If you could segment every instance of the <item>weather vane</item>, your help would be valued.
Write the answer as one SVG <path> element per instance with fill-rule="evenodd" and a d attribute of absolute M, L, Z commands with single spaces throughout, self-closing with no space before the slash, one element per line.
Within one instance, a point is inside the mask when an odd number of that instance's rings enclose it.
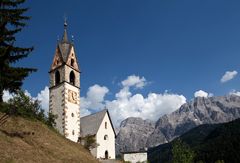
<path fill-rule="evenodd" d="M 64 15 L 64 25 L 66 28 L 67 24 L 67 17 L 65 13 Z"/>

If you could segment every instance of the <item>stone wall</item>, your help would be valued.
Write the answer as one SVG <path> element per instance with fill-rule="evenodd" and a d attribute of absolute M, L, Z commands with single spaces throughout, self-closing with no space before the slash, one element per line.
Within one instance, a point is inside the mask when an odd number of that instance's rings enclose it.
<path fill-rule="evenodd" d="M 147 163 L 147 152 L 141 152 L 137 153 L 127 153 L 123 154 L 123 157 L 124 161 L 128 161 L 132 163 L 142 162 Z"/>

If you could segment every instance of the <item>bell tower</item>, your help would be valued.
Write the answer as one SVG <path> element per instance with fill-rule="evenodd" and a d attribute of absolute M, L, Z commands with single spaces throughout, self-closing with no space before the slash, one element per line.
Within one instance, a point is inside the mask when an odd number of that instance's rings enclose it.
<path fill-rule="evenodd" d="M 80 69 L 74 47 L 73 42 L 69 41 L 67 35 L 67 24 L 65 20 L 64 27 L 64 31 L 63 35 L 62 40 L 58 41 L 53 60 L 49 73 L 50 75 L 50 85 L 49 90 L 50 94 L 49 101 L 49 112 L 57 116 L 55 120 L 55 128 L 63 135 L 67 138 L 75 142 L 77 142 L 80 135 Z"/>

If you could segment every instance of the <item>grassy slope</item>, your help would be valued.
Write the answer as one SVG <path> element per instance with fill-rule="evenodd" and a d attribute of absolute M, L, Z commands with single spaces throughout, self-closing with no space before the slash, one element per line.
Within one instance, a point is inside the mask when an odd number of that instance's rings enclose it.
<path fill-rule="evenodd" d="M 0 162 L 52 162 L 56 163 L 65 162 L 69 162 L 74 163 L 72 162 L 92 163 L 97 162 L 90 154 L 90 153 L 86 150 L 80 145 L 72 142 L 64 138 L 57 133 L 51 130 L 45 125 L 40 122 L 36 121 L 27 120 L 19 117 L 12 117 L 2 126 L 0 126 Z M 16 136 L 10 136 L 9 134 L 17 132 L 19 133 L 26 132 L 34 132 L 34 135 L 23 135 L 23 138 Z M 0 116 L 2 115 L 0 112 Z"/>

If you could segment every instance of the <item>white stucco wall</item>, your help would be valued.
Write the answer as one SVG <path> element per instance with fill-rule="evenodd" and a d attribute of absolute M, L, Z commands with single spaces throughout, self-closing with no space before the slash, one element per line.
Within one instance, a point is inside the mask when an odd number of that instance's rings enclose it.
<path fill-rule="evenodd" d="M 64 83 L 50 89 L 50 103 L 49 101 L 50 106 L 49 108 L 51 113 L 55 115 L 57 115 L 57 119 L 55 119 L 56 124 L 55 128 L 63 135 L 67 138 L 75 142 L 77 142 L 80 134 L 80 90 L 76 87 L 73 86 L 68 83 Z M 77 104 L 72 103 L 68 101 L 68 90 L 71 90 L 77 92 Z M 72 117 L 72 112 L 74 115 L 74 117 Z M 73 133 L 73 129 L 74 131 L 74 136 Z"/>
<path fill-rule="evenodd" d="M 68 90 L 73 90 L 71 91 L 77 92 L 77 104 L 72 103 L 67 100 L 65 108 L 65 124 L 66 122 L 65 128 L 66 138 L 67 138 L 75 142 L 77 142 L 80 135 L 80 101 L 79 90 L 78 88 L 71 85 L 67 83 L 65 83 L 65 98 L 68 99 Z M 73 116 L 72 118 L 72 114 L 73 112 Z M 74 130 L 74 135 L 73 133 Z"/>
<path fill-rule="evenodd" d="M 100 145 L 97 148 L 97 158 L 105 158 L 105 151 L 109 151 L 108 152 L 109 159 L 115 159 L 115 135 L 111 125 L 110 120 L 107 113 L 106 113 L 100 126 L 96 136 L 96 142 Z M 108 139 L 106 140 L 104 140 L 104 136 L 107 135 L 108 137 Z M 105 129 L 105 122 L 107 122 L 107 129 Z"/>
<path fill-rule="evenodd" d="M 128 161 L 132 163 L 143 162 L 147 162 L 147 152 L 143 153 L 129 153 L 123 154 L 123 157 L 124 161 Z"/>
<path fill-rule="evenodd" d="M 63 106 L 65 98 L 63 93 L 64 91 L 64 85 L 62 84 L 58 86 L 51 89 L 50 90 L 50 95 L 49 93 L 50 98 L 49 105 L 49 110 L 52 114 L 57 115 L 57 118 L 55 120 L 56 124 L 55 128 L 63 135 L 64 135 L 64 129 L 63 131 L 64 126 L 63 124 L 64 118 L 63 114 L 64 108 L 64 106 Z"/>

